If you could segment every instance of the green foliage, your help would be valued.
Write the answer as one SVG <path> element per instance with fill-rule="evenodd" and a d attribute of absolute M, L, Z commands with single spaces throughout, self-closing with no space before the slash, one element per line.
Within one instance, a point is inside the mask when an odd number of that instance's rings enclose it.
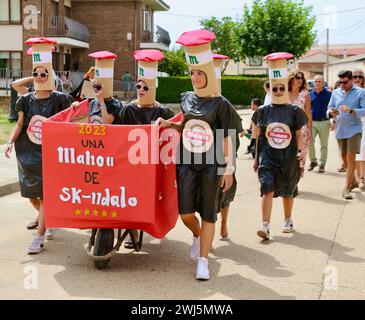
<path fill-rule="evenodd" d="M 252 99 L 257 97 L 263 99 L 265 95 L 263 88 L 263 82 L 267 79 L 263 78 L 228 76 L 222 78 L 222 93 L 232 104 L 239 105 L 249 105 Z M 158 79 L 157 100 L 161 103 L 180 103 L 180 94 L 186 91 L 192 91 L 193 89 L 190 77 L 165 77 Z"/>
<path fill-rule="evenodd" d="M 296 57 L 300 57 L 312 47 L 316 38 L 316 32 L 313 30 L 316 19 L 312 14 L 313 7 L 304 5 L 303 0 L 296 1 L 290 0 L 254 0 L 251 11 L 247 5 L 245 5 L 242 19 L 237 29 L 242 58 L 250 57 L 263 56 L 273 52 L 290 52 Z"/>
<path fill-rule="evenodd" d="M 9 123 L 8 118 L 9 115 L 7 114 L 0 114 L 0 144 L 5 144 L 9 139 L 11 133 L 16 123 L 17 122 Z"/>
<path fill-rule="evenodd" d="M 192 91 L 193 89 L 190 77 L 159 77 L 158 80 L 158 85 L 156 97 L 156 100 L 162 103 L 180 103 L 180 94 L 187 91 Z"/>
<path fill-rule="evenodd" d="M 186 63 L 184 50 L 181 46 L 181 48 L 172 50 L 170 51 L 165 51 L 164 53 L 165 59 L 159 62 L 159 66 L 158 67 L 159 71 L 167 73 L 170 76 L 181 76 L 186 75 L 188 71 L 188 67 Z"/>
<path fill-rule="evenodd" d="M 214 33 L 217 39 L 211 43 L 213 52 L 220 54 L 227 55 L 232 60 L 236 62 L 240 61 L 240 50 L 237 39 L 236 35 L 237 31 L 236 28 L 237 28 L 236 24 L 231 17 L 223 17 L 222 19 L 218 19 L 215 17 L 208 19 L 204 19 L 200 21 L 201 26 L 205 29 L 210 31 Z M 224 73 L 229 61 L 228 60 L 223 64 L 222 71 Z"/>

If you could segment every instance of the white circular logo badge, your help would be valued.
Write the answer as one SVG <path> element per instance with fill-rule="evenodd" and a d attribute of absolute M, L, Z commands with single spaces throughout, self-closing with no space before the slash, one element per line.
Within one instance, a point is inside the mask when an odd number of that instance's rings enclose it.
<path fill-rule="evenodd" d="M 39 115 L 34 115 L 31 119 L 27 129 L 27 133 L 30 140 L 31 141 L 36 144 L 41 145 L 42 143 L 42 122 L 47 120 L 48 119 L 44 117 Z"/>
<path fill-rule="evenodd" d="M 284 149 L 288 147 L 292 139 L 292 135 L 289 126 L 283 123 L 277 122 L 268 125 L 266 131 L 266 137 L 270 146 L 273 148 L 278 149 Z"/>
<path fill-rule="evenodd" d="M 183 132 L 182 138 L 184 147 L 189 151 L 193 153 L 204 153 L 208 151 L 211 147 L 213 143 L 214 139 L 214 135 L 208 123 L 204 121 L 196 119 L 193 119 L 188 121 L 185 125 Z"/>

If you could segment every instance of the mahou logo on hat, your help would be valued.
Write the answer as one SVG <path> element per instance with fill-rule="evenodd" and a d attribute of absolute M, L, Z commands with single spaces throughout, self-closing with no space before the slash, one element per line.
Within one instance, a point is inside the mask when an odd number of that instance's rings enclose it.
<path fill-rule="evenodd" d="M 185 125 L 183 132 L 182 138 L 184 147 L 189 151 L 193 153 L 204 153 L 208 151 L 211 147 L 213 143 L 214 139 L 213 131 L 211 129 L 208 123 L 204 121 L 196 119 L 193 119 L 188 121 Z"/>
<path fill-rule="evenodd" d="M 292 135 L 289 126 L 283 123 L 277 122 L 268 125 L 266 131 L 266 137 L 270 146 L 275 149 L 284 149 L 288 147 L 292 139 Z"/>

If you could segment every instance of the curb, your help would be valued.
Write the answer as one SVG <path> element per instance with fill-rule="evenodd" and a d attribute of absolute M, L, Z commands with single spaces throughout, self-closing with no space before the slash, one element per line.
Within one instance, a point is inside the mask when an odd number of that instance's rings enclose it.
<path fill-rule="evenodd" d="M 18 181 L 16 182 L 10 183 L 0 186 L 0 197 L 6 196 L 19 191 L 20 189 L 19 183 Z"/>

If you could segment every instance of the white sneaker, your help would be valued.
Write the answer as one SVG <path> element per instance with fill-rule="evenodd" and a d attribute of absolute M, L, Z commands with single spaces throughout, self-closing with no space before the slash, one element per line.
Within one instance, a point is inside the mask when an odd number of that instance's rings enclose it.
<path fill-rule="evenodd" d="M 198 257 L 197 269 L 196 278 L 198 280 L 209 280 L 210 278 L 208 266 L 208 259 L 203 257 Z"/>
<path fill-rule="evenodd" d="M 266 223 L 263 223 L 263 225 L 262 229 L 257 232 L 257 235 L 265 240 L 270 240 L 270 224 Z"/>
<path fill-rule="evenodd" d="M 41 252 L 44 248 L 44 236 L 37 234 L 32 241 L 31 245 L 28 248 L 28 253 L 31 254 L 36 254 Z"/>
<path fill-rule="evenodd" d="M 50 240 L 52 240 L 54 238 L 55 230 L 57 229 L 53 228 L 47 228 L 44 237 L 45 235 L 45 239 Z"/>
<path fill-rule="evenodd" d="M 190 250 L 190 258 L 193 260 L 199 259 L 198 258 L 200 254 L 200 237 L 194 237 L 193 239 L 193 243 Z"/>
<path fill-rule="evenodd" d="M 294 228 L 293 224 L 293 220 L 290 218 L 286 219 L 285 218 L 282 229 L 283 233 L 289 233 L 293 232 Z"/>

